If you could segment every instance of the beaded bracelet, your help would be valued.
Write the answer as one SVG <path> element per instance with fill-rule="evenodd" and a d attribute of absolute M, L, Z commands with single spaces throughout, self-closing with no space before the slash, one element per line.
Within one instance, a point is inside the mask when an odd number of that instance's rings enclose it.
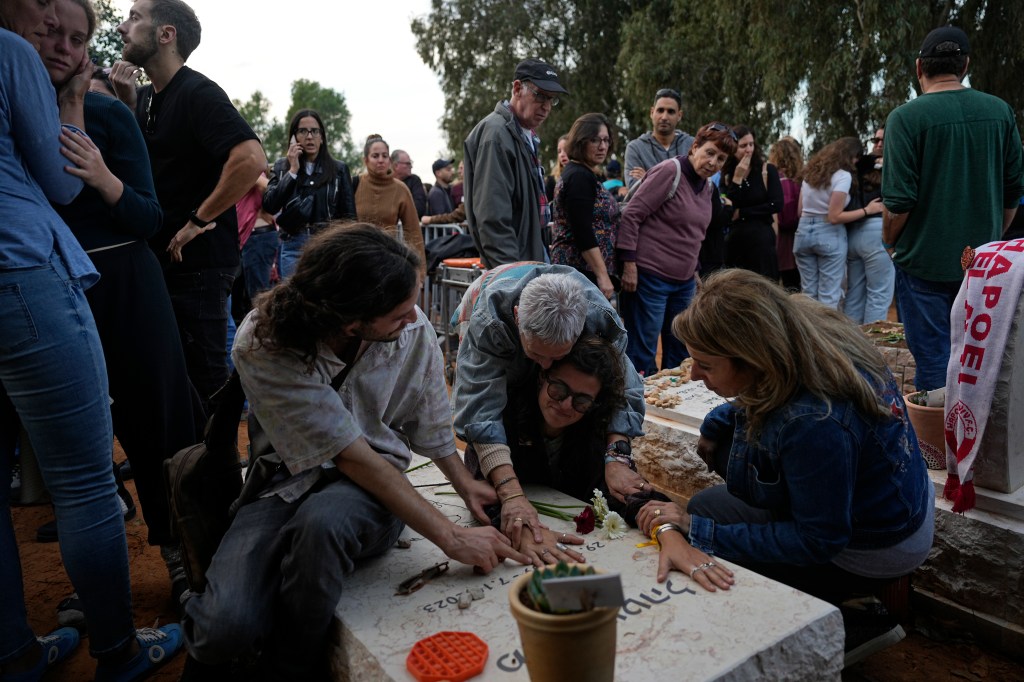
<path fill-rule="evenodd" d="M 494 486 L 495 491 L 496 490 L 508 483 L 515 480 L 519 479 L 515 476 L 510 476 L 503 479 Z"/>

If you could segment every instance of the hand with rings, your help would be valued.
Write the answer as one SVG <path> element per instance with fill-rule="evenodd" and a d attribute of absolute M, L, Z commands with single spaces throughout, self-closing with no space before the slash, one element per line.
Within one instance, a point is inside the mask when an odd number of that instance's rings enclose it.
<path fill-rule="evenodd" d="M 682 534 L 673 530 L 660 533 L 659 538 L 661 545 L 657 578 L 658 582 L 664 582 L 668 577 L 670 571 L 674 569 L 686 572 L 692 580 L 705 589 L 712 592 L 718 589 L 728 590 L 734 583 L 733 572 L 718 563 L 710 556 L 691 546 Z"/>
<path fill-rule="evenodd" d="M 653 528 L 664 523 L 674 523 L 680 526 L 685 532 L 689 532 L 690 521 L 689 515 L 676 503 L 653 500 L 644 505 L 638 513 L 636 518 L 638 527 L 645 535 L 649 535 Z"/>
<path fill-rule="evenodd" d="M 569 533 L 563 533 L 557 534 L 546 528 L 541 530 L 543 537 L 542 541 L 538 543 L 534 541 L 530 533 L 522 533 L 519 550 L 530 558 L 535 566 L 540 567 L 560 561 L 584 563 L 585 559 L 581 553 L 569 547 L 572 545 L 582 545 L 585 540 Z"/>

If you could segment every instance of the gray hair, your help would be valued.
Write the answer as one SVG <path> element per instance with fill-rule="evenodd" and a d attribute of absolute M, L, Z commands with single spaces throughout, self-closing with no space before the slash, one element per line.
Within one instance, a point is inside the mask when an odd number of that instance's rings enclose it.
<path fill-rule="evenodd" d="M 570 274 L 560 273 L 547 273 L 539 276 L 525 286 L 520 296 L 518 304 L 518 324 L 520 332 L 524 335 L 552 345 L 574 344 L 582 333 L 586 319 L 588 303 L 582 284 Z"/>

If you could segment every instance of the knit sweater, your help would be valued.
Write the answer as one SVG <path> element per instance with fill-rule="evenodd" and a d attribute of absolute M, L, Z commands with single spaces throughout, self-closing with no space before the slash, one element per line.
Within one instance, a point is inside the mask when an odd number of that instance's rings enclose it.
<path fill-rule="evenodd" d="M 374 224 L 397 238 L 397 223 L 401 219 L 404 242 L 416 253 L 425 265 L 426 261 L 422 232 L 412 196 L 405 184 L 389 175 L 380 177 L 365 172 L 360 175 L 355 195 L 356 212 L 359 221 Z"/>

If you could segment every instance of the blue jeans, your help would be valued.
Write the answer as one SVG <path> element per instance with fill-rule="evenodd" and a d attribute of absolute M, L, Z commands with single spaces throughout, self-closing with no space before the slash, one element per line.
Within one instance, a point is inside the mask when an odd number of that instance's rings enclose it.
<path fill-rule="evenodd" d="M 171 274 L 165 276 L 180 334 L 189 376 L 200 396 L 206 414 L 211 414 L 210 396 L 224 385 L 229 376 L 226 348 L 228 311 L 227 304 L 237 268 L 209 268 L 198 272 Z"/>
<path fill-rule="evenodd" d="M 70 278 L 62 260 L 56 255 L 44 266 L 0 271 L 0 497 L 0 664 L 18 658 L 37 643 L 28 624 L 20 565 L 9 507 L 12 461 L 19 425 L 24 428 L 37 456 L 39 467 L 55 506 L 61 554 L 68 576 L 81 599 L 89 625 L 91 652 L 96 655 L 116 650 L 134 636 L 125 528 L 111 467 L 112 431 L 104 357 L 92 314 L 79 281 Z"/>
<path fill-rule="evenodd" d="M 657 372 L 656 357 L 659 331 L 662 344 L 662 368 L 678 367 L 688 356 L 685 345 L 672 334 L 671 325 L 675 317 L 689 306 L 695 291 L 695 282 L 694 278 L 681 282 L 675 282 L 638 270 L 638 283 L 636 292 L 620 292 L 620 311 L 627 333 L 626 353 L 637 371 L 649 376 Z"/>
<path fill-rule="evenodd" d="M 204 664 L 215 665 L 252 656 L 262 644 L 261 664 L 266 664 L 267 679 L 293 680 L 314 679 L 314 671 L 323 665 L 329 627 L 343 589 L 344 575 L 354 571 L 358 560 L 380 555 L 395 544 L 404 525 L 371 495 L 345 477 L 315 487 L 311 493 L 291 504 L 274 495 L 256 500 L 240 508 L 216 553 L 208 573 L 208 588 L 185 603 L 184 637 L 190 654 Z"/>
<path fill-rule="evenodd" d="M 896 267 L 896 300 L 908 347 L 916 362 L 915 386 L 919 390 L 930 390 L 946 386 L 946 373 L 951 351 L 951 326 L 950 317 L 953 305 L 960 288 L 961 282 L 937 282 L 920 279 Z"/>
<path fill-rule="evenodd" d="M 847 265 L 847 292 L 843 311 L 858 325 L 886 319 L 893 299 L 895 279 L 895 268 L 890 257 L 882 245 L 882 220 L 878 215 L 847 225 L 848 246 Z"/>
<path fill-rule="evenodd" d="M 803 293 L 834 309 L 838 309 L 841 293 L 842 280 L 845 273 L 847 254 L 847 232 L 845 226 L 828 223 L 824 216 L 801 216 L 795 237 L 793 251 L 800 275 L 801 284 Z"/>
<path fill-rule="evenodd" d="M 290 235 L 288 239 L 282 239 L 280 247 L 280 275 L 282 279 L 289 277 L 294 273 L 297 263 L 306 244 L 311 237 L 309 231 L 294 235 Z"/>
<path fill-rule="evenodd" d="M 253 232 L 242 249 L 241 254 L 241 262 L 245 280 L 246 290 L 250 299 L 254 298 L 257 294 L 270 288 L 270 278 L 273 264 L 274 264 L 279 244 L 278 233 L 272 229 L 265 232 Z"/>

